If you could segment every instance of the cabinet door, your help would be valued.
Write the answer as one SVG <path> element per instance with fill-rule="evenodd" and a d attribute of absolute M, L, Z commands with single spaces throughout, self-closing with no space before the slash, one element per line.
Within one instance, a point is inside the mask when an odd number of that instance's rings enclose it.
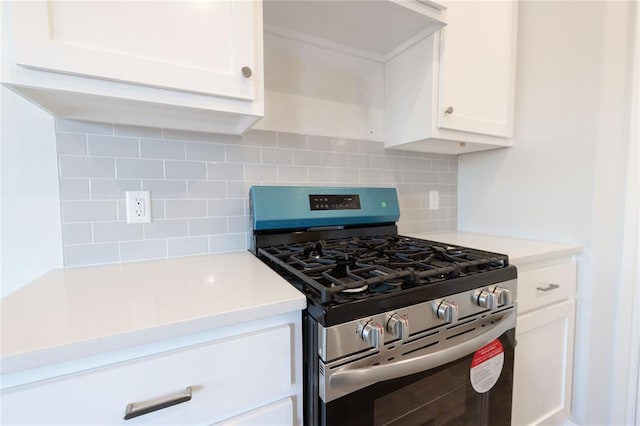
<path fill-rule="evenodd" d="M 513 125 L 513 108 L 515 84 L 515 73 L 518 3 L 514 0 L 508 1 L 455 1 L 446 3 L 448 25 L 441 30 L 438 110 L 436 111 L 438 127 L 448 129 L 504 137 L 512 137 Z"/>
<path fill-rule="evenodd" d="M 257 44 L 255 35 L 256 19 L 261 19 L 261 2 L 255 1 L 226 0 L 222 1 L 71 1 L 54 1 L 12 2 L 11 7 L 14 59 L 19 66 L 164 88 L 250 100 L 256 97 L 255 75 L 247 77 L 249 68 L 255 73 Z"/>
<path fill-rule="evenodd" d="M 290 393 L 293 381 L 292 372 L 292 329 L 290 324 L 283 324 L 272 328 L 130 361 L 53 379 L 3 390 L 1 424 L 129 425 L 154 424 L 166 425 L 211 424 L 265 405 Z M 164 404 L 164 408 L 127 420 L 123 419 L 126 407 L 132 403 L 139 409 L 145 405 L 160 405 L 161 400 L 178 400 L 187 396 L 186 387 L 191 387 L 192 399 L 178 405 Z M 253 413 L 258 418 L 291 418 L 291 404 Z"/>
<path fill-rule="evenodd" d="M 570 413 L 573 363 L 575 300 L 571 299 L 567 301 L 539 309 L 518 317 L 516 332 L 517 345 L 515 352 L 513 406 L 512 424 L 517 425 L 551 424 L 562 423 Z"/>

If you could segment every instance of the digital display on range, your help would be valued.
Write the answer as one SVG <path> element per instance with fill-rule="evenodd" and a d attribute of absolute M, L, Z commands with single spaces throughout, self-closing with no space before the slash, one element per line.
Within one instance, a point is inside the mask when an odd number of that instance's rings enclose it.
<path fill-rule="evenodd" d="M 361 207 L 359 195 L 309 195 L 310 209 L 312 210 L 348 210 L 361 209 Z"/>

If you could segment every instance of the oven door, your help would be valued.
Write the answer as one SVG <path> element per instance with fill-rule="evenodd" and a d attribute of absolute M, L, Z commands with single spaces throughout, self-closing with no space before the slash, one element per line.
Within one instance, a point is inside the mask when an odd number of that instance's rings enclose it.
<path fill-rule="evenodd" d="M 320 398 L 318 402 L 319 425 L 375 426 L 380 425 L 510 425 L 515 337 L 515 312 L 495 324 L 483 328 L 480 333 L 467 339 L 461 344 L 445 345 L 445 349 L 438 349 L 397 362 L 353 368 L 347 366 L 339 367 L 334 371 L 326 371 L 325 383 L 338 389 L 347 389 L 347 393 L 326 403 Z M 426 367 L 422 371 L 414 372 L 421 365 Z"/>

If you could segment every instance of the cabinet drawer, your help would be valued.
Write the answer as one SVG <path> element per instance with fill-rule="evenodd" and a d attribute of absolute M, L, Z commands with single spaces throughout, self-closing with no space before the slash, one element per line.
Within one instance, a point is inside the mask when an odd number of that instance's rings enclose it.
<path fill-rule="evenodd" d="M 2 424 L 189 424 L 217 422 L 269 403 L 288 395 L 292 385 L 291 357 L 292 353 L 291 327 L 286 324 L 277 327 L 218 341 L 138 359 L 68 376 L 5 390 L 2 394 Z M 188 386 L 192 389 L 192 400 L 127 420 L 123 419 L 128 404 L 145 402 L 183 393 Z"/>
<path fill-rule="evenodd" d="M 570 298 L 575 294 L 576 288 L 576 266 L 575 262 L 572 261 L 522 272 L 518 273 L 518 312 L 523 313 L 535 309 L 566 299 Z"/>

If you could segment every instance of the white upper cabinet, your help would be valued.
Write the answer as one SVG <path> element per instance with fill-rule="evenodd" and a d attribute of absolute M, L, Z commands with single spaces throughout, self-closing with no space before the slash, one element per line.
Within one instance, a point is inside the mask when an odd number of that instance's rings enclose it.
<path fill-rule="evenodd" d="M 446 24 L 446 9 L 440 4 L 432 1 L 394 0 L 369 1 L 355 0 L 312 0 L 298 1 L 266 0 L 264 4 L 265 52 L 265 115 L 255 128 L 351 139 L 384 141 L 384 63 L 422 39 L 441 29 Z"/>
<path fill-rule="evenodd" d="M 435 35 L 422 40 L 385 64 L 385 147 L 454 154 L 510 146 L 513 130 L 518 4 L 516 0 L 483 2 L 463 1 L 446 2 L 448 25 Z"/>
<path fill-rule="evenodd" d="M 220 1 L 107 1 L 103 2 L 59 1 L 9 2 L 3 10 L 3 51 L 2 82 L 11 86 L 56 115 L 69 118 L 231 133 L 241 133 L 263 115 L 262 6 L 259 1 L 224 0 Z"/>

